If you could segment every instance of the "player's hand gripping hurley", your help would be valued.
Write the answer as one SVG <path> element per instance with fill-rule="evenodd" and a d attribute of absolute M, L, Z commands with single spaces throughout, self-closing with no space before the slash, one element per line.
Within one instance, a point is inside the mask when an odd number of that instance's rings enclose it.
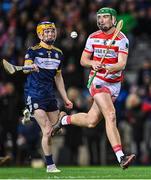
<path fill-rule="evenodd" d="M 113 43 L 115 39 L 121 30 L 123 26 L 123 20 L 120 20 L 117 25 L 116 28 L 116 29 L 112 38 L 107 48 L 105 53 L 101 59 L 100 64 L 103 64 L 103 62 L 105 58 L 106 54 L 107 56 L 108 51 Z M 90 77 L 88 81 L 87 88 L 90 88 L 91 84 L 92 84 L 93 80 L 95 77 L 97 73 L 97 71 L 95 71 L 92 77 Z"/>
<path fill-rule="evenodd" d="M 4 59 L 3 58 L 2 62 L 5 69 L 9 74 L 13 74 L 18 71 L 29 70 L 33 70 L 33 66 L 28 65 L 30 66 L 16 66 L 10 63 Z"/>

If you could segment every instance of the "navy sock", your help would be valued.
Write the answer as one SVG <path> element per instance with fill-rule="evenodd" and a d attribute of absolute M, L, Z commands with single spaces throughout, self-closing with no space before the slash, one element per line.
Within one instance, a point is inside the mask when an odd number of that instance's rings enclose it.
<path fill-rule="evenodd" d="M 54 163 L 52 157 L 52 153 L 51 155 L 45 156 L 46 162 L 47 167 L 49 165 L 55 164 Z"/>

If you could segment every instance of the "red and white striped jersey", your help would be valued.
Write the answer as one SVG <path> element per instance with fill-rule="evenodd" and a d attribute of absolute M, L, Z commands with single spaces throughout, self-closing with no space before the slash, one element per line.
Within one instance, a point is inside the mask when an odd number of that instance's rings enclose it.
<path fill-rule="evenodd" d="M 109 44 L 114 34 L 114 32 L 111 34 L 106 34 L 100 30 L 93 33 L 88 37 L 84 51 L 88 53 L 92 54 L 92 60 L 100 61 L 103 56 L 104 55 Z M 112 45 L 108 51 L 103 62 L 103 64 L 106 64 L 111 66 L 116 63 L 118 62 L 118 52 L 128 54 L 128 51 L 129 41 L 125 35 L 121 32 L 120 32 L 116 38 Z M 123 76 L 122 71 L 114 72 L 113 72 L 109 74 L 104 78 L 103 76 L 105 72 L 105 69 L 100 69 L 102 70 L 98 71 L 96 77 L 103 80 L 107 82 L 111 82 L 112 83 L 121 81 L 123 78 Z M 90 74 L 90 78 L 94 73 L 94 70 L 91 70 Z"/>

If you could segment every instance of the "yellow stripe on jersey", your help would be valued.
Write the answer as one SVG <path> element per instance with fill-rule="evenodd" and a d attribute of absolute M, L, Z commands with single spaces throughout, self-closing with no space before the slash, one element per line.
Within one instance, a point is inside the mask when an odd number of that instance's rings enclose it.
<path fill-rule="evenodd" d="M 28 65 L 33 64 L 33 60 L 29 59 L 26 59 L 24 63 L 26 65 Z"/>
<path fill-rule="evenodd" d="M 52 48 L 52 46 L 50 45 L 45 44 L 42 40 L 39 44 L 40 47 L 51 50 Z"/>
<path fill-rule="evenodd" d="M 34 50 L 42 48 L 41 47 L 39 44 L 38 45 L 32 46 L 31 49 Z"/>

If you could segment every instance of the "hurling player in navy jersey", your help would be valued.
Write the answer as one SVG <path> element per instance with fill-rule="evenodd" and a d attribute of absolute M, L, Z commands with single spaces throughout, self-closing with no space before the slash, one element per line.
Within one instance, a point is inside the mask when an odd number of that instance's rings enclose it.
<path fill-rule="evenodd" d="M 57 122 L 59 112 L 55 95 L 55 84 L 63 100 L 66 107 L 70 109 L 73 105 L 71 101 L 69 100 L 67 96 L 61 71 L 61 65 L 64 59 L 62 51 L 54 46 L 53 43 L 55 42 L 57 34 L 55 24 L 52 22 L 43 21 L 37 25 L 37 34 L 40 40 L 40 43 L 28 49 L 25 56 L 25 60 L 24 65 L 30 65 L 33 67 L 32 71 L 26 70 L 25 69 L 24 73 L 28 73 L 27 80 L 25 84 L 25 90 L 24 88 L 25 94 L 26 104 L 28 108 L 24 113 L 25 116 L 29 117 L 29 113 L 33 114 L 40 127 L 42 131 L 42 146 L 46 161 L 47 169 L 46 171 L 51 173 L 60 172 L 56 167 L 53 161 L 51 149 L 51 144 L 50 140 L 51 136 L 52 125 Z"/>

